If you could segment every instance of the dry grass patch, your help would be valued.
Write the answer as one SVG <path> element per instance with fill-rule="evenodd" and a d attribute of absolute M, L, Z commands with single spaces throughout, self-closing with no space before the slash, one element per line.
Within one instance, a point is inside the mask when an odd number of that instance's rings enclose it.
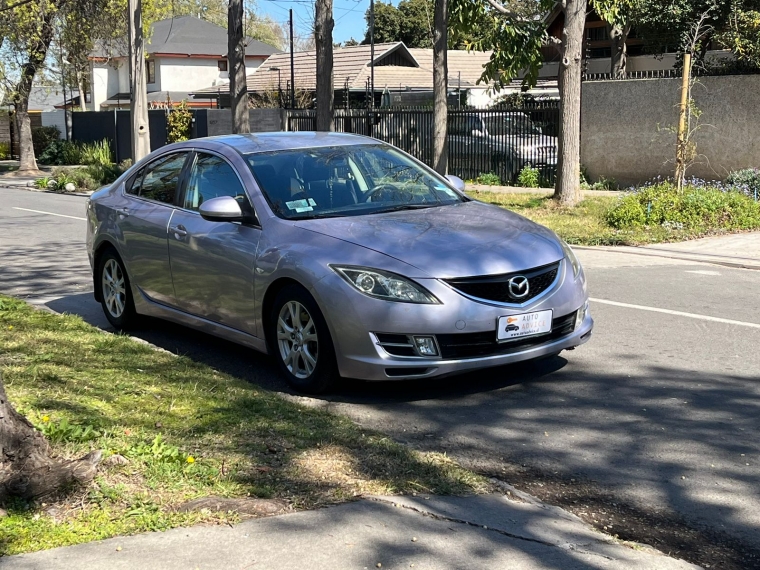
<path fill-rule="evenodd" d="M 106 456 L 122 455 L 129 462 L 109 464 L 108 456 L 94 484 L 69 496 L 44 503 L 16 503 L 5 506 L 8 516 L 0 520 L 0 554 L 19 553 L 121 535 L 203 522 L 213 523 L 235 521 L 236 515 L 210 512 L 178 513 L 174 508 L 188 500 L 204 496 L 276 498 L 285 500 L 294 508 L 308 508 L 348 500 L 365 493 L 393 494 L 423 491 L 454 494 L 487 491 L 487 482 L 441 455 L 415 452 L 375 432 L 361 429 L 346 418 L 301 405 L 189 359 L 158 351 L 124 336 L 103 333 L 74 316 L 55 315 L 33 309 L 20 301 L 0 296 L 0 363 L 10 400 L 51 440 L 58 455 L 72 458 L 93 449 L 105 449 Z"/>

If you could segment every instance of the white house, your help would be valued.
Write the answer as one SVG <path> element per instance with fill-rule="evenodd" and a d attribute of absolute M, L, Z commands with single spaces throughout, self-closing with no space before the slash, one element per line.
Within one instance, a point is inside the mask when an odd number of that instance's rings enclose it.
<path fill-rule="evenodd" d="M 189 101 L 188 94 L 196 89 L 228 82 L 227 39 L 227 29 L 192 16 L 183 16 L 157 22 L 152 25 L 146 49 L 147 59 L 146 63 L 148 102 L 153 107 L 165 105 L 169 98 L 174 104 L 186 99 L 192 107 L 208 106 L 208 102 Z M 91 80 L 90 84 L 91 94 L 88 110 L 100 110 L 128 107 L 130 98 L 129 61 L 127 56 L 109 57 L 101 50 L 92 53 L 90 59 Z M 247 75 L 259 67 L 270 55 L 279 51 L 276 47 L 249 38 L 246 43 L 245 61 Z"/>

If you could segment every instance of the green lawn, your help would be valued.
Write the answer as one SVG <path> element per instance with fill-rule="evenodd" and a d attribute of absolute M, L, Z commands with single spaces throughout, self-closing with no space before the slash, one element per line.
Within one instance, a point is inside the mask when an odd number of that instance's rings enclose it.
<path fill-rule="evenodd" d="M 33 309 L 22 302 L 0 295 L 0 365 L 10 399 L 53 443 L 60 457 L 74 458 L 96 448 L 128 458 L 127 465 L 102 466 L 94 484 L 66 496 L 36 504 L 16 503 L 5 506 L 9 516 L 0 519 L 0 555 L 32 551 L 125 534 L 204 522 L 211 523 L 234 521 L 236 516 L 209 512 L 177 513 L 172 509 L 188 499 L 205 496 L 281 498 L 297 509 L 350 500 L 358 495 L 427 492 L 460 494 L 487 490 L 486 480 L 461 468 L 443 454 L 417 453 L 375 432 L 363 430 L 344 417 L 308 408 L 186 358 L 159 351 L 122 335 L 106 334 L 74 316 L 56 315 Z"/>

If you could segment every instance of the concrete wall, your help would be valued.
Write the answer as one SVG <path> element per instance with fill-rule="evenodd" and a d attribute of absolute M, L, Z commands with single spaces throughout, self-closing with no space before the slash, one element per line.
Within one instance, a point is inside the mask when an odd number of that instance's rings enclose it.
<path fill-rule="evenodd" d="M 678 108 L 681 79 L 662 79 L 588 82 L 583 84 L 582 103 L 581 163 L 587 168 L 592 179 L 602 176 L 613 178 L 625 185 L 643 182 L 659 175 L 666 176 L 672 175 L 674 168 L 672 161 L 675 154 L 675 134 L 662 129 L 678 124 Z M 694 137 L 698 153 L 706 156 L 687 173 L 705 179 L 724 179 L 731 170 L 760 166 L 760 75 L 701 77 L 693 89 L 693 97 L 702 114 L 700 121 L 703 126 Z"/>
<path fill-rule="evenodd" d="M 41 121 L 43 126 L 54 126 L 58 127 L 60 134 L 59 139 L 64 139 L 66 136 L 66 127 L 67 129 L 65 112 L 62 109 L 50 112 L 41 112 Z"/>
<path fill-rule="evenodd" d="M 251 109 L 249 112 L 250 128 L 251 132 L 279 131 L 284 130 L 283 121 L 283 111 L 280 109 Z M 207 111 L 208 131 L 208 136 L 228 134 L 232 133 L 232 117 L 230 109 L 210 109 Z"/>

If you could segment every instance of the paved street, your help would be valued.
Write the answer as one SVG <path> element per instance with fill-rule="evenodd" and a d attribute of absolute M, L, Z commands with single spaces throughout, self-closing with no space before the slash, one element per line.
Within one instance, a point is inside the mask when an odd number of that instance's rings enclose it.
<path fill-rule="evenodd" d="M 678 515 L 688 527 L 729 536 L 737 550 L 760 552 L 760 328 L 760 271 L 609 251 L 582 250 L 578 253 L 586 267 L 596 328 L 590 344 L 537 364 L 515 366 L 424 383 L 347 383 L 329 398 L 300 400 L 348 415 L 364 426 L 380 429 L 397 439 L 422 448 L 443 450 L 465 464 L 490 473 L 503 473 L 508 482 L 520 469 L 603 490 L 609 499 L 653 515 Z M 93 324 L 105 327 L 106 321 L 91 294 L 91 280 L 84 247 L 84 198 L 0 188 L 0 292 L 17 295 L 60 312 L 77 313 Z M 137 335 L 169 350 L 186 353 L 217 368 L 278 391 L 288 392 L 267 356 L 169 324 L 152 321 L 150 330 L 139 331 Z M 748 559 L 747 568 L 760 566 L 760 558 Z M 608 532 L 615 533 L 618 520 L 610 520 Z"/>

